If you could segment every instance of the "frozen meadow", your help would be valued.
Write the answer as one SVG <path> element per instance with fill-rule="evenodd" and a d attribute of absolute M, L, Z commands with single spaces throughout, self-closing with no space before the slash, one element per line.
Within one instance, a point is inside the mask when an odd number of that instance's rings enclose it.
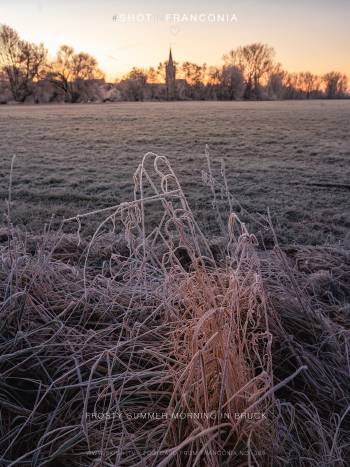
<path fill-rule="evenodd" d="M 224 159 L 230 190 L 237 200 L 236 209 L 248 224 L 255 223 L 249 212 L 256 220 L 265 215 L 269 209 L 281 243 L 349 245 L 350 215 L 349 211 L 350 101 L 288 102 L 187 102 L 165 103 L 127 103 L 91 105 L 6 106 L 0 107 L 0 152 L 1 156 L 0 195 L 3 203 L 8 195 L 8 181 L 12 156 L 16 155 L 13 174 L 12 207 L 13 222 L 39 232 L 53 215 L 59 219 L 128 200 L 132 192 L 132 175 L 141 157 L 149 150 L 168 157 L 177 173 L 194 211 L 198 213 L 206 226 L 215 231 L 215 219 L 206 217 L 212 197 L 203 183 L 201 172 L 207 166 L 204 154 L 205 144 L 209 145 L 214 168 L 219 172 Z M 253 227 L 260 240 L 268 245 L 272 242 L 269 233 L 257 222 Z M 95 225 L 92 220 L 91 232 Z"/>

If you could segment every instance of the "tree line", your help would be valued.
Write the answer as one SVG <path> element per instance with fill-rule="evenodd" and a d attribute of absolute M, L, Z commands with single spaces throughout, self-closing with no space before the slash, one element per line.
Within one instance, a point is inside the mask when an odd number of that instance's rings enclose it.
<path fill-rule="evenodd" d="M 36 44 L 23 40 L 13 28 L 5 25 L 0 25 L 0 103 L 21 102 L 47 103 L 52 102 L 99 102 L 125 100 L 134 101 L 166 99 L 165 76 L 166 62 L 160 63 L 157 68 L 151 67 L 147 69 L 134 68 L 122 78 L 113 83 L 107 83 L 104 74 L 99 68 L 97 60 L 86 52 L 75 52 L 73 48 L 67 45 L 61 45 L 55 57 L 50 58 L 44 44 Z M 267 44 L 255 43 L 233 49 L 223 56 L 222 66 L 216 67 L 188 62 L 176 63 L 177 97 L 184 100 L 225 100 L 308 99 L 319 98 L 334 99 L 349 98 L 348 77 L 343 73 L 334 70 L 320 77 L 310 72 L 291 73 L 283 69 L 282 65 L 275 61 L 275 50 Z"/>

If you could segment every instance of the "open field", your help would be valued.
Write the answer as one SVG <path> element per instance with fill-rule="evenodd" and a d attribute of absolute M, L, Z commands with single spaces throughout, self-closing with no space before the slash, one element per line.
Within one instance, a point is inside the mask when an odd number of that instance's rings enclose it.
<path fill-rule="evenodd" d="M 2 202 L 6 200 L 11 159 L 13 154 L 17 155 L 13 176 L 13 197 L 12 220 L 17 224 L 40 232 L 53 213 L 60 218 L 128 200 L 132 192 L 132 175 L 143 154 L 148 151 L 167 156 L 177 172 L 194 210 L 202 213 L 206 225 L 215 230 L 215 219 L 206 219 L 207 208 L 211 198 L 201 179 L 201 169 L 205 168 L 204 147 L 208 143 L 213 161 L 224 158 L 230 189 L 248 213 L 264 214 L 270 209 L 281 243 L 349 245 L 350 212 L 349 207 L 350 101 L 313 101 L 309 102 L 161 103 L 125 103 L 106 105 L 2 106 L 0 110 L 0 152 L 1 156 L 0 193 Z M 268 232 L 258 224 L 252 226 L 260 239 L 264 239 L 267 246 L 271 240 Z"/>

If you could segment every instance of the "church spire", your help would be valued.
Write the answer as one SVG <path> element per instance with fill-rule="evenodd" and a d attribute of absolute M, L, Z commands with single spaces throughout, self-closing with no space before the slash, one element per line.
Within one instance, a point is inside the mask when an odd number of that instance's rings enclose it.
<path fill-rule="evenodd" d="M 170 46 L 169 56 L 168 63 L 169 64 L 173 65 L 172 50 Z"/>
<path fill-rule="evenodd" d="M 169 54 L 169 58 L 167 63 L 166 64 L 166 79 L 167 95 L 167 99 L 170 100 L 174 100 L 176 97 L 176 68 L 173 61 L 172 52 L 171 48 L 170 46 Z"/>

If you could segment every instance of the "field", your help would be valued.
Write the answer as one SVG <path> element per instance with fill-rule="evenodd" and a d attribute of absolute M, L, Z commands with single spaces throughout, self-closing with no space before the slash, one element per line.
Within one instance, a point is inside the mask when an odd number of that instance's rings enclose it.
<path fill-rule="evenodd" d="M 13 222 L 30 230 L 41 231 L 54 213 L 58 219 L 128 200 L 132 192 L 132 175 L 142 156 L 148 151 L 167 156 L 178 174 L 191 205 L 197 213 L 202 213 L 203 224 L 215 231 L 215 219 L 206 219 L 210 197 L 208 189 L 202 183 L 201 170 L 207 168 L 204 154 L 205 144 L 209 145 L 212 160 L 220 169 L 220 158 L 225 161 L 230 190 L 247 213 L 265 216 L 269 208 L 280 241 L 284 244 L 340 245 L 349 246 L 350 212 L 349 208 L 350 102 L 305 101 L 300 102 L 216 103 L 123 103 L 107 105 L 79 105 L 4 107 L 0 108 L 0 152 L 1 156 L 0 193 L 2 202 L 7 198 L 11 157 L 16 154 L 13 176 L 12 207 Z M 241 215 L 252 226 L 260 241 L 264 240 L 267 247 L 272 243 L 269 233 L 242 210 Z"/>
<path fill-rule="evenodd" d="M 348 171 L 350 102 L 199 103 L 4 107 L 0 109 L 2 224 L 0 232 L 0 466 L 77 467 L 211 467 L 240 466 L 275 467 L 348 467 L 350 455 L 350 333 L 349 176 Z M 14 166 L 9 190 L 11 158 L 15 153 Z M 61 225 L 61 220 L 70 216 L 74 219 Z M 91 211 L 92 215 L 73 217 Z"/>

